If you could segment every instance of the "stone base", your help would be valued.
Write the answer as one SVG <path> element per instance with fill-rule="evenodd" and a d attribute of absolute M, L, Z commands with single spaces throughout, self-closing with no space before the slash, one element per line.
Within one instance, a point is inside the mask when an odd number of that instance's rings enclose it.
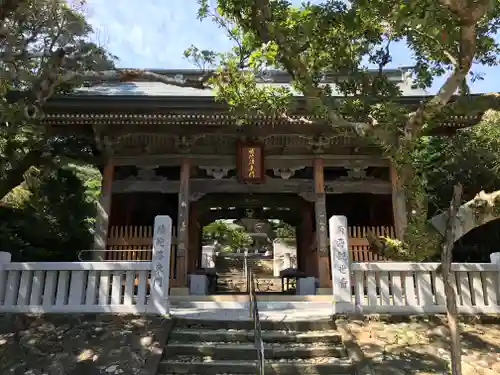
<path fill-rule="evenodd" d="M 177 296 L 188 296 L 189 294 L 189 288 L 185 287 L 172 287 L 170 290 L 170 295 Z"/>
<path fill-rule="evenodd" d="M 332 288 L 317 288 L 316 290 L 316 294 L 319 295 L 332 295 L 333 293 L 333 292 Z"/>

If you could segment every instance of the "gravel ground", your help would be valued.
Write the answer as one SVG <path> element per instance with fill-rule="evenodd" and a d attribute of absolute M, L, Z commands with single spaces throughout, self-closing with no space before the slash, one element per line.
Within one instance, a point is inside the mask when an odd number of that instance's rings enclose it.
<path fill-rule="evenodd" d="M 113 315 L 57 314 L 41 316 L 20 314 L 16 315 L 0 314 L 0 374 L 7 375 L 140 375 L 145 361 L 150 353 L 156 332 L 160 329 L 162 319 L 157 317 L 144 317 L 121 315 Z"/>
<path fill-rule="evenodd" d="M 446 326 L 446 319 L 439 318 L 403 323 L 391 323 L 376 321 L 349 320 L 348 324 L 350 329 L 366 357 L 371 360 L 376 375 L 433 375 L 448 374 L 449 362 L 449 332 Z M 464 375 L 500 375 L 500 319 L 499 324 L 461 323 L 462 335 L 462 362 Z"/>

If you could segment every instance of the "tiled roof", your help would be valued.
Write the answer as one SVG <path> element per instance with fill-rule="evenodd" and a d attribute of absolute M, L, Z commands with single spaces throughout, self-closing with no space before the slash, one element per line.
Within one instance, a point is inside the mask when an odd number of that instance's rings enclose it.
<path fill-rule="evenodd" d="M 75 90 L 75 95 L 110 96 L 132 96 L 155 97 L 212 97 L 214 93 L 210 90 L 202 90 L 191 88 L 186 88 L 169 85 L 159 82 L 153 82 L 135 81 L 133 82 L 103 83 L 103 84 L 91 87 L 83 87 Z M 402 90 L 404 96 L 425 96 L 427 93 L 423 90 L 411 88 L 411 83 L 406 74 L 407 68 L 403 68 L 387 71 L 388 76 L 392 81 L 397 82 Z M 286 73 L 275 71 L 271 71 L 266 81 L 260 84 L 261 85 L 290 87 L 290 78 Z M 197 78 L 201 76 L 202 72 L 194 70 L 162 70 L 153 72 L 170 76 L 180 75 L 186 78 Z M 324 80 L 325 84 L 332 82 L 331 78 L 326 77 Z M 333 86 L 332 88 L 335 96 L 335 90 Z M 295 93 L 299 96 L 299 93 Z"/>
<path fill-rule="evenodd" d="M 169 85 L 158 82 L 125 82 L 123 83 L 107 83 L 91 87 L 85 87 L 75 90 L 75 94 L 80 95 L 105 96 L 139 96 L 162 97 L 167 97 L 171 96 L 180 97 L 184 96 L 189 97 L 194 97 L 198 96 L 209 97 L 214 95 L 212 90 L 203 90 L 191 88 L 186 88 Z M 412 89 L 409 85 L 402 82 L 398 84 L 402 91 L 402 96 L 424 96 L 428 94 L 425 90 L 419 89 Z M 278 84 L 272 83 L 262 85 L 275 86 L 291 86 L 287 84 Z"/>

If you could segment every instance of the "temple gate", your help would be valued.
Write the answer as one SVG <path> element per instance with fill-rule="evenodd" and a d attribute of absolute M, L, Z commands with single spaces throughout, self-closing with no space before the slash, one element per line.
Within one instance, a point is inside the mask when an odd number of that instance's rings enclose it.
<path fill-rule="evenodd" d="M 151 255 L 153 219 L 159 214 L 173 217 L 172 258 L 170 274 L 172 288 L 187 288 L 188 274 L 201 265 L 201 228 L 217 218 L 240 218 L 244 209 L 254 209 L 259 218 L 278 218 L 296 227 L 298 268 L 308 275 L 318 278 L 321 292 L 331 287 L 331 267 L 329 253 L 328 218 L 338 214 L 348 218 L 348 245 L 351 258 L 355 261 L 380 260 L 370 251 L 365 237 L 367 230 L 391 237 L 400 235 L 405 219 L 404 197 L 395 171 L 380 150 L 351 130 L 316 122 L 307 126 L 297 119 L 313 117 L 306 111 L 304 101 L 298 96 L 296 109 L 290 120 L 281 117 L 263 116 L 248 117 L 242 126 L 235 125 L 237 120 L 222 103 L 217 102 L 206 91 L 167 86 L 161 83 L 129 82 L 76 90 L 74 94 L 49 100 L 43 123 L 51 133 L 63 135 L 76 134 L 94 140 L 95 153 L 100 156 L 103 180 L 95 234 L 95 258 L 106 260 L 149 260 Z M 402 70 L 394 70 L 391 75 L 410 96 L 402 105 L 418 103 L 420 92 L 412 92 Z M 276 71 L 273 76 L 277 84 L 289 85 L 289 76 Z M 163 71 L 167 75 L 200 76 L 200 71 Z M 453 124 L 459 126 L 462 119 L 455 117 Z"/>

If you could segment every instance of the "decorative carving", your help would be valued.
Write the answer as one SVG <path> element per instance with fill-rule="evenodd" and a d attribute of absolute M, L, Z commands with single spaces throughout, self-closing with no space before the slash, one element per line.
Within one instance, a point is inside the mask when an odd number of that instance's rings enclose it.
<path fill-rule="evenodd" d="M 316 137 L 309 137 L 308 140 L 308 145 L 312 151 L 314 154 L 323 153 L 326 147 L 330 146 L 330 141 L 331 137 L 322 136 L 318 136 Z"/>
<path fill-rule="evenodd" d="M 176 136 L 174 139 L 175 149 L 182 153 L 189 153 L 196 142 L 201 136 Z"/>
<path fill-rule="evenodd" d="M 197 191 L 190 193 L 189 201 L 192 202 L 198 201 L 201 198 L 207 194 L 203 192 L 195 192 Z"/>
<path fill-rule="evenodd" d="M 273 168 L 273 172 L 275 176 L 280 177 L 283 179 L 287 180 L 293 176 L 297 170 L 299 170 L 305 168 L 305 166 L 298 166 L 300 167 L 282 168 Z"/>
<path fill-rule="evenodd" d="M 298 194 L 301 197 L 305 200 L 309 202 L 314 202 L 316 198 L 315 193 L 311 191 L 309 192 L 302 192 Z"/>
<path fill-rule="evenodd" d="M 371 179 L 374 177 L 367 176 L 366 167 L 361 167 L 360 166 L 356 167 L 347 168 L 346 167 L 348 176 L 344 176 L 339 178 L 339 179 L 346 180 L 360 180 Z"/>
<path fill-rule="evenodd" d="M 155 180 L 157 176 L 156 175 L 156 169 L 155 171 L 156 166 L 152 166 L 154 167 L 143 167 L 139 169 L 138 168 L 137 178 L 138 180 L 149 181 Z"/>
<path fill-rule="evenodd" d="M 125 180 L 130 181 L 167 181 L 167 178 L 160 176 L 156 175 L 156 170 L 157 166 L 141 166 L 137 171 L 137 175 L 130 175 L 125 178 Z"/>
<path fill-rule="evenodd" d="M 203 166 L 199 166 L 199 168 L 205 170 L 208 176 L 214 177 L 214 179 L 218 180 L 222 179 L 228 175 L 228 173 L 232 168 L 211 167 Z"/>

